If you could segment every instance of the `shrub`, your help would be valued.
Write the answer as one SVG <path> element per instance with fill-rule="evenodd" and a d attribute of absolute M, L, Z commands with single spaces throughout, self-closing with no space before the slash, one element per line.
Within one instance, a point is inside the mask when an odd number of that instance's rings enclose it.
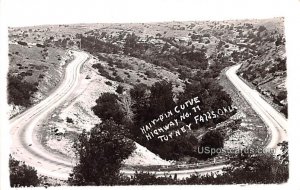
<path fill-rule="evenodd" d="M 120 85 L 119 84 L 116 90 L 116 91 L 118 94 L 122 94 L 124 90 L 124 87 Z"/>
<path fill-rule="evenodd" d="M 113 119 L 116 123 L 120 124 L 123 120 L 124 116 L 124 114 L 118 102 L 118 96 L 114 94 L 108 93 L 103 93 L 96 101 L 97 105 L 92 108 L 92 109 L 95 114 L 96 115 L 104 121 L 106 120 Z"/>
<path fill-rule="evenodd" d="M 123 82 L 125 81 L 119 76 L 116 76 L 114 80 L 122 83 Z"/>
<path fill-rule="evenodd" d="M 73 124 L 74 123 L 72 118 L 67 117 L 66 120 L 67 123 L 72 123 Z"/>
<path fill-rule="evenodd" d="M 45 46 L 41 44 L 37 43 L 36 46 L 41 48 L 45 48 Z"/>
<path fill-rule="evenodd" d="M 94 64 L 92 67 L 97 69 L 100 75 L 101 75 L 111 80 L 113 80 L 113 79 L 105 69 L 100 63 L 96 63 L 98 64 Z"/>
<path fill-rule="evenodd" d="M 110 86 L 112 86 L 112 83 L 109 81 L 107 81 L 104 83 Z"/>
<path fill-rule="evenodd" d="M 18 41 L 17 43 L 24 46 L 27 46 L 27 43 L 22 41 Z"/>
<path fill-rule="evenodd" d="M 145 73 L 146 76 L 150 78 L 156 78 L 157 77 L 156 73 L 150 70 L 147 70 Z"/>
<path fill-rule="evenodd" d="M 281 108 L 280 112 L 284 114 L 287 119 L 288 117 L 288 107 L 289 106 L 285 105 Z"/>

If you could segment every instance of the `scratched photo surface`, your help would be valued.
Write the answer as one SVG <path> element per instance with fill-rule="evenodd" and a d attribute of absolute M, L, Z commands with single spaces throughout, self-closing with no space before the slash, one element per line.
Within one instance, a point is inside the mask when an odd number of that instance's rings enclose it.
<path fill-rule="evenodd" d="M 287 129 L 288 108 L 286 82 L 286 58 L 284 24 L 284 18 L 259 19 L 212 21 L 199 21 L 147 23 L 45 25 L 9 28 L 9 65 L 7 90 L 8 94 L 10 135 L 12 140 L 9 159 L 10 187 L 89 186 L 124 185 L 172 185 L 247 184 L 277 184 L 286 183 L 289 177 L 289 165 Z"/>

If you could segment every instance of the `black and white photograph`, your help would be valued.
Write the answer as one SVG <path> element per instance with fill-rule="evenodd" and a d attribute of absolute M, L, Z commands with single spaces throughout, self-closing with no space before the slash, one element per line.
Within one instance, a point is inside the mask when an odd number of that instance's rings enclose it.
<path fill-rule="evenodd" d="M 3 126 L 8 132 L 6 136 L 7 179 L 10 188 L 37 187 L 48 188 L 82 186 L 104 186 L 185 185 L 283 185 L 288 183 L 290 176 L 290 135 L 288 121 L 290 117 L 287 67 L 291 64 L 287 48 L 286 15 L 277 15 L 265 17 L 255 17 L 255 9 L 252 17 L 211 19 L 168 19 L 112 21 L 60 21 L 17 25 L 11 24 L 7 19 L 7 69 L 5 77 L 6 105 L 7 125 Z M 70 6 L 64 8 L 72 14 L 88 14 L 88 10 L 76 13 L 72 8 L 74 2 L 68 1 Z"/>

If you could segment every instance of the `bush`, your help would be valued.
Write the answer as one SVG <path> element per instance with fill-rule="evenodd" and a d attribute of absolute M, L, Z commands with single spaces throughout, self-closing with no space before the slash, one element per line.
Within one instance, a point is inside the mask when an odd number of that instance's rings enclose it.
<path fill-rule="evenodd" d="M 116 76 L 114 80 L 118 82 L 123 83 L 124 82 L 123 78 L 119 77 L 121 76 Z"/>
<path fill-rule="evenodd" d="M 17 43 L 24 46 L 27 46 L 27 43 L 22 41 L 18 41 Z"/>
<path fill-rule="evenodd" d="M 122 94 L 124 90 L 124 87 L 120 85 L 119 84 L 116 90 L 116 91 L 118 94 Z"/>
<path fill-rule="evenodd" d="M 110 86 L 112 86 L 112 83 L 109 81 L 107 81 L 104 83 Z"/>
<path fill-rule="evenodd" d="M 156 78 L 157 77 L 156 73 L 150 70 L 147 70 L 145 73 L 146 76 L 150 78 Z"/>
<path fill-rule="evenodd" d="M 93 107 L 92 108 L 92 109 L 95 114 L 96 115 L 104 121 L 106 120 L 113 119 L 116 123 L 121 124 L 124 118 L 124 113 L 121 108 L 121 107 L 118 102 L 119 100 L 117 95 L 109 93 L 103 93 L 96 101 L 97 105 Z"/>
<path fill-rule="evenodd" d="M 72 123 L 73 124 L 74 123 L 72 118 L 67 117 L 66 120 L 67 123 Z"/>
<path fill-rule="evenodd" d="M 36 46 L 41 48 L 45 48 L 45 46 L 41 44 L 37 43 Z"/>
<path fill-rule="evenodd" d="M 288 163 L 283 163 L 281 159 L 278 159 L 283 155 L 279 155 L 279 157 L 274 157 L 273 155 L 263 154 L 253 155 L 246 154 L 242 155 L 236 155 L 232 159 L 232 163 L 235 162 L 234 166 L 224 168 L 221 174 L 217 172 L 204 175 L 198 174 L 193 174 L 188 177 L 184 179 L 177 179 L 177 175 L 175 173 L 174 177 L 168 176 L 157 177 L 155 174 L 146 173 L 142 172 L 140 173 L 136 172 L 133 177 L 124 183 L 124 185 L 172 185 L 170 184 L 176 185 L 180 184 L 185 185 L 198 185 L 211 184 L 215 185 L 222 184 L 278 184 L 287 182 L 288 178 L 289 178 Z"/>
<path fill-rule="evenodd" d="M 288 116 L 288 107 L 289 106 L 285 105 L 281 108 L 280 112 L 284 114 L 287 119 Z"/>
<path fill-rule="evenodd" d="M 100 75 L 101 75 L 107 78 L 107 79 L 114 80 L 114 78 L 109 75 L 109 74 L 105 69 L 100 63 L 96 63 L 98 64 L 94 64 L 92 67 L 97 69 Z"/>

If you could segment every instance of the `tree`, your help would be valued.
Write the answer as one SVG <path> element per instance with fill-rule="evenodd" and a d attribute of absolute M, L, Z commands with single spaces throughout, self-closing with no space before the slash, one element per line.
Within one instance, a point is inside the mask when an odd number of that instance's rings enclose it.
<path fill-rule="evenodd" d="M 118 184 L 122 177 L 119 173 L 122 162 L 125 159 L 131 154 L 135 147 L 134 143 L 127 138 L 127 133 L 124 126 L 116 124 L 113 120 L 107 120 L 91 129 L 91 133 L 86 133 L 85 129 L 79 137 L 78 141 L 75 141 L 74 146 L 77 152 L 77 155 L 79 158 L 78 164 L 74 167 L 73 171 L 68 180 L 71 185 L 114 185 Z"/>
<path fill-rule="evenodd" d="M 215 130 L 211 130 L 204 134 L 200 142 L 200 143 L 199 147 L 201 152 L 199 152 L 202 158 L 209 158 L 216 155 L 217 149 L 223 148 L 224 144 L 224 138 L 222 134 L 219 131 Z M 206 152 L 204 151 L 209 150 Z"/>
<path fill-rule="evenodd" d="M 92 108 L 92 109 L 95 114 L 96 115 L 104 121 L 106 120 L 113 119 L 116 123 L 121 124 L 123 120 L 124 116 L 124 113 L 121 108 L 118 102 L 119 100 L 118 96 L 114 94 L 108 93 L 103 93 L 96 101 L 97 105 L 93 107 Z"/>
<path fill-rule="evenodd" d="M 139 37 L 133 33 L 132 34 L 128 33 L 126 37 L 123 52 L 124 50 L 124 54 L 131 54 L 135 51 L 137 50 L 139 45 L 138 44 Z"/>
<path fill-rule="evenodd" d="M 10 179 L 10 183 L 11 187 L 22 187 L 37 186 L 39 185 L 41 180 L 39 178 L 37 175 L 37 171 L 34 168 L 27 165 L 23 162 L 22 162 L 15 160 L 10 154 L 9 159 Z"/>
<path fill-rule="evenodd" d="M 149 115 L 149 120 L 153 119 L 159 115 L 164 113 L 164 112 L 168 111 L 174 107 L 175 103 L 173 99 L 172 84 L 173 83 L 168 82 L 164 80 L 165 81 L 160 81 L 153 84 L 150 89 L 151 93 L 150 97 L 149 98 L 150 104 L 150 108 L 149 108 L 151 115 Z"/>
<path fill-rule="evenodd" d="M 133 122 L 134 124 L 131 132 L 135 139 L 136 140 L 141 138 L 141 132 L 139 128 L 143 125 L 146 121 L 148 117 L 149 109 L 149 100 L 147 94 L 147 86 L 144 84 L 136 84 L 130 91 L 130 96 L 132 101 L 131 108 L 131 109 L 133 113 Z"/>
<path fill-rule="evenodd" d="M 271 183 L 282 183 L 287 181 L 289 176 L 288 167 L 288 160 L 284 159 L 283 163 L 281 159 L 286 157 L 283 155 L 287 153 L 287 145 L 284 141 L 283 143 L 278 145 L 284 146 L 281 149 L 286 151 L 276 157 L 272 153 L 257 154 L 244 150 L 240 152 L 236 155 L 231 158 L 231 167 L 226 169 L 228 170 L 226 176 L 232 178 L 231 181 L 237 183 L 264 183 L 262 184 Z"/>
<path fill-rule="evenodd" d="M 182 104 L 188 100 L 198 96 L 200 103 L 197 104 L 202 108 L 200 113 L 204 113 L 219 109 L 220 108 L 230 106 L 232 102 L 230 96 L 224 91 L 220 85 L 215 82 L 213 78 L 207 78 L 203 81 L 203 74 L 199 72 L 198 73 L 191 82 L 186 84 L 184 92 L 179 95 L 178 104 Z M 230 117 L 233 113 L 227 113 L 223 115 L 213 119 L 207 122 L 202 123 L 201 126 L 210 127 L 214 126 L 218 123 L 223 121 Z M 185 120 L 185 121 L 189 123 L 193 123 L 193 115 L 200 114 L 192 112 L 192 116 Z M 200 127 L 200 125 L 196 125 L 198 126 L 193 127 Z"/>
<path fill-rule="evenodd" d="M 132 104 L 132 100 L 129 94 L 126 91 L 122 94 L 120 104 L 124 113 L 125 117 L 124 115 L 126 122 L 127 120 L 126 126 L 128 123 L 128 122 L 132 123 L 133 115 L 132 108 L 131 110 Z"/>

